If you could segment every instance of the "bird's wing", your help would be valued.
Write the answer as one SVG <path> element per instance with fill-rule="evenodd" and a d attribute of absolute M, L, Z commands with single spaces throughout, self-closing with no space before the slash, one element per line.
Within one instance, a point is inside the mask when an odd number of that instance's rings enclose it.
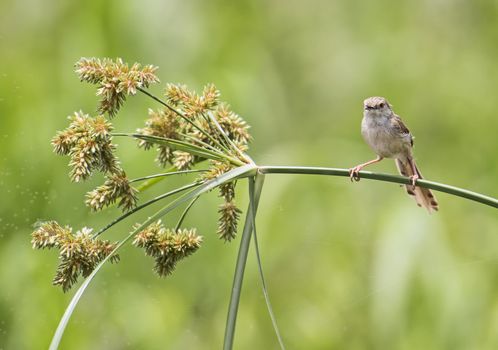
<path fill-rule="evenodd" d="M 394 115 L 391 119 L 391 125 L 395 131 L 399 136 L 404 137 L 409 136 L 410 138 L 411 145 L 413 146 L 413 138 L 409 130 L 398 115 Z"/>

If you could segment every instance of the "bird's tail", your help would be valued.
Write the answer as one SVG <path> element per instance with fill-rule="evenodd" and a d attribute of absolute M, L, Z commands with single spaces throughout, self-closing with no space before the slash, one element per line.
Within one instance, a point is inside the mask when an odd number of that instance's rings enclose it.
<path fill-rule="evenodd" d="M 438 210 L 438 203 L 434 195 L 431 190 L 417 186 L 415 187 L 411 185 L 405 185 L 406 190 L 409 195 L 414 196 L 418 206 L 426 208 L 430 212 Z M 399 171 L 401 175 L 408 177 L 414 175 L 413 168 L 414 168 L 418 175 L 421 180 L 423 178 L 415 163 L 413 159 L 408 159 L 402 162 L 400 159 L 396 159 L 396 164 Z M 411 166 L 410 162 L 413 162 L 414 167 Z"/>

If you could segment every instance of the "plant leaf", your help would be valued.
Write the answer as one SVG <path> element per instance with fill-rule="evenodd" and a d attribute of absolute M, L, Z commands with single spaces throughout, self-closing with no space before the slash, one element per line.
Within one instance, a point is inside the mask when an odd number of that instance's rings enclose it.
<path fill-rule="evenodd" d="M 250 205 L 252 209 L 251 224 L 252 222 L 253 230 L 254 244 L 256 257 L 262 288 L 263 293 L 268 311 L 271 319 L 272 324 L 280 346 L 280 348 L 284 350 L 285 348 L 276 320 L 270 300 L 264 275 L 262 265 L 257 236 L 256 223 L 255 212 L 256 214 L 255 202 L 256 198 L 254 188 L 254 186 L 250 186 L 249 191 Z M 260 174 L 256 174 L 256 183 L 261 182 L 261 187 L 264 180 L 264 175 Z"/>

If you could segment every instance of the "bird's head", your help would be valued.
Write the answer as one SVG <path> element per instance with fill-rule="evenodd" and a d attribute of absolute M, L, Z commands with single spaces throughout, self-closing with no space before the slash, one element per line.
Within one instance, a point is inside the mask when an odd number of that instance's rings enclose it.
<path fill-rule="evenodd" d="M 364 100 L 364 112 L 370 115 L 375 116 L 389 116 L 392 112 L 391 106 L 385 98 L 381 97 L 370 97 Z"/>

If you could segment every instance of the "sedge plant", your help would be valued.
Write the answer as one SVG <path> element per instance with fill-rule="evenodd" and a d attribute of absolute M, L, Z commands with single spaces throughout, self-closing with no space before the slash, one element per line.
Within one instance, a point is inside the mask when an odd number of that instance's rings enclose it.
<path fill-rule="evenodd" d="M 105 182 L 85 195 L 85 204 L 94 212 L 116 204 L 122 211 L 122 215 L 97 231 L 87 227 L 76 230 L 53 221 L 37 222 L 31 237 L 32 247 L 38 249 L 58 249 L 59 261 L 52 283 L 67 292 L 82 278 L 84 279 L 67 308 L 55 332 L 50 349 L 58 348 L 67 324 L 79 300 L 94 277 L 106 262 L 117 263 L 120 259 L 119 250 L 123 245 L 132 243 L 154 261 L 154 272 L 161 277 L 168 277 L 182 260 L 195 253 L 202 246 L 202 237 L 195 228 L 187 228 L 182 225 L 190 209 L 203 194 L 216 189 L 222 201 L 219 209 L 217 236 L 228 243 L 236 238 L 242 213 L 235 200 L 236 185 L 243 179 L 248 179 L 249 201 L 241 237 L 225 331 L 224 349 L 231 349 L 233 344 L 237 314 L 250 242 L 253 238 L 264 297 L 280 347 L 285 348 L 271 306 L 263 272 L 256 234 L 256 214 L 266 174 L 308 174 L 349 177 L 349 171 L 345 169 L 306 167 L 258 166 L 247 153 L 251 137 L 247 122 L 231 110 L 230 106 L 221 100 L 219 90 L 212 84 L 207 84 L 200 94 L 180 84 L 167 84 L 161 97 L 153 95 L 147 88 L 160 81 L 156 75 L 157 67 L 135 63 L 131 66 L 119 59 L 82 58 L 75 65 L 75 71 L 81 81 L 96 85 L 99 99 L 97 115 L 92 116 L 82 111 L 74 112 L 69 118 L 69 126 L 55 135 L 51 142 L 55 153 L 69 158 L 69 175 L 72 182 L 83 182 L 96 173 L 103 173 Z M 155 149 L 157 153 L 156 162 L 165 171 L 130 180 L 115 152 L 118 137 L 134 140 L 139 148 L 145 150 Z M 145 124 L 135 132 L 115 132 L 111 122 L 127 98 L 140 93 L 149 97 L 155 106 L 149 110 Z M 130 232 L 119 241 L 113 242 L 101 238 L 112 226 L 157 202 L 164 202 L 163 207 L 150 215 L 146 221 L 130 226 Z M 140 196 L 143 191 L 168 177 L 193 173 L 193 181 L 141 203 Z M 498 208 L 497 199 L 447 185 L 419 179 L 416 185 L 445 192 Z M 403 184 L 409 184 L 411 179 L 405 177 L 361 171 L 360 177 Z M 183 208 L 174 227 L 166 227 L 161 220 L 179 206 Z"/>

